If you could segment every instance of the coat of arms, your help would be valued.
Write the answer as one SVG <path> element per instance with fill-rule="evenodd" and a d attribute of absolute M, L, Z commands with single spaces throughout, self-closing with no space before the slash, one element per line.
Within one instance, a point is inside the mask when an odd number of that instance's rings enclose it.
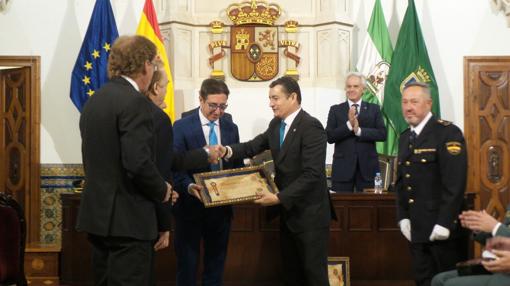
<path fill-rule="evenodd" d="M 300 58 L 297 54 L 300 45 L 294 40 L 278 40 L 279 33 L 278 27 L 273 25 L 281 14 L 281 8 L 276 4 L 268 4 L 264 1 L 253 0 L 248 2 L 230 5 L 226 10 L 226 14 L 233 23 L 230 30 L 229 46 L 225 40 L 217 40 L 210 43 L 209 48 L 212 55 L 208 61 L 213 69 L 211 77 L 224 78 L 224 72 L 215 64 L 226 55 L 225 49 L 230 49 L 231 74 L 235 78 L 242 81 L 265 81 L 273 79 L 279 73 L 279 47 L 285 48 L 284 54 L 293 64 L 287 66 L 286 75 L 298 76 L 297 67 Z M 219 21 L 213 21 L 211 25 L 213 35 L 223 34 L 223 23 Z M 286 21 L 285 26 L 286 33 L 297 33 L 297 21 Z"/>

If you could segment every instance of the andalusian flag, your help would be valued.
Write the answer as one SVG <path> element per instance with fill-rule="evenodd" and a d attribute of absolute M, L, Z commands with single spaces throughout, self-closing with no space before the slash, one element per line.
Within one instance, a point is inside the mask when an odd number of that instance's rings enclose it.
<path fill-rule="evenodd" d="M 399 134 L 406 129 L 408 125 L 403 118 L 401 104 L 401 94 L 404 87 L 407 83 L 414 82 L 423 82 L 429 85 L 433 102 L 432 111 L 438 119 L 440 116 L 440 106 L 437 85 L 422 34 L 420 24 L 417 15 L 414 0 L 409 0 L 408 5 L 399 34 L 392 60 L 392 65 L 387 80 L 385 88 L 385 99 L 383 105 L 383 110 L 388 116 L 394 124 L 396 130 Z"/>
<path fill-rule="evenodd" d="M 380 0 L 376 0 L 374 6 L 367 32 L 368 32 L 360 57 L 357 64 L 357 70 L 363 74 L 367 80 L 367 87 L 363 96 L 363 100 L 371 103 L 375 103 L 381 105 L 384 101 L 384 89 L 392 58 L 393 51 L 389 34 L 382 8 Z M 392 156 L 397 154 L 398 145 L 397 140 L 398 137 L 391 121 L 383 112 L 383 115 L 387 129 L 387 138 L 385 142 L 377 142 L 376 145 L 378 153 Z"/>
<path fill-rule="evenodd" d="M 158 49 L 158 53 L 160 57 L 164 64 L 164 69 L 168 77 L 169 83 L 167 87 L 167 93 L 165 99 L 166 106 L 165 111 L 170 117 L 172 121 L 175 120 L 174 105 L 174 96 L 173 83 L 171 74 L 167 55 L 157 20 L 157 16 L 154 8 L 152 0 L 146 0 L 139 24 L 137 30 L 136 34 L 141 35 L 146 37 L 154 43 Z"/>

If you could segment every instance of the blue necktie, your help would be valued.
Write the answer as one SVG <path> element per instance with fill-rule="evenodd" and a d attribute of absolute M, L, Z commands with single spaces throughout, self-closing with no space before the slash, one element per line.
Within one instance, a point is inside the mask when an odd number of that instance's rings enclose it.
<path fill-rule="evenodd" d="M 217 134 L 216 136 L 215 129 L 215 123 L 212 121 L 208 123 L 209 128 L 210 126 L 209 137 L 209 145 L 217 145 L 218 143 Z M 211 164 L 211 170 L 214 171 L 220 170 L 220 165 L 218 164 Z"/>
<path fill-rule="evenodd" d="M 280 147 L 282 146 L 284 139 L 286 123 L 282 120 L 281 122 L 280 129 L 280 134 L 279 132 L 280 138 Z"/>

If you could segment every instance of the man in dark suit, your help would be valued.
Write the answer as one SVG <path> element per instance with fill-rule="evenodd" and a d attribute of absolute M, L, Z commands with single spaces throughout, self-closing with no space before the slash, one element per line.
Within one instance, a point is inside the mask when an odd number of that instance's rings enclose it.
<path fill-rule="evenodd" d="M 154 73 L 146 93 L 147 97 L 152 101 L 151 108 L 151 113 L 153 118 L 155 139 L 154 155 L 157 168 L 165 181 L 173 185 L 173 172 L 207 167 L 210 163 L 203 157 L 204 151 L 200 148 L 186 152 L 174 152 L 173 147 L 173 132 L 172 123 L 169 117 L 162 109 L 166 108 L 165 98 L 169 80 L 161 64 Z M 173 191 L 171 201 L 164 203 L 156 203 L 156 210 L 158 225 L 159 237 L 154 247 L 155 251 L 161 250 L 169 245 L 170 237 L 172 209 L 171 207 L 178 197 L 178 193 Z"/>
<path fill-rule="evenodd" d="M 77 224 L 78 230 L 87 232 L 93 248 L 93 259 L 95 278 L 95 285 L 146 285 L 151 278 L 152 243 L 157 236 L 156 217 L 154 203 L 169 201 L 172 187 L 163 180 L 152 159 L 153 127 L 150 111 L 150 103 L 140 91 L 146 90 L 155 68 L 156 48 L 150 41 L 142 37 L 121 37 L 114 43 L 109 56 L 109 75 L 111 79 L 87 101 L 80 119 L 80 128 L 82 139 L 82 151 L 85 176 L 85 187 L 82 195 Z M 132 61 L 133 69 L 127 69 L 127 61 Z"/>
<path fill-rule="evenodd" d="M 251 157 L 269 149 L 274 159 L 275 173 L 275 182 L 280 192 L 276 195 L 268 192 L 259 193 L 259 198 L 254 202 L 266 206 L 276 206 L 269 211 L 276 211 L 280 214 L 281 228 L 280 234 L 283 263 L 283 278 L 286 285 L 314 285 L 321 286 L 328 285 L 327 260 L 330 218 L 335 217 L 330 206 L 329 194 L 326 186 L 325 169 L 326 143 L 326 134 L 320 122 L 301 109 L 301 93 L 298 83 L 290 77 L 282 77 L 271 83 L 269 94 L 270 105 L 275 116 L 266 131 L 248 142 L 229 146 L 225 150 L 227 158 L 231 159 Z"/>
<path fill-rule="evenodd" d="M 95 285 L 150 285 L 152 280 L 153 245 L 158 233 L 155 204 L 169 201 L 172 189 L 158 171 L 153 159 L 154 137 L 150 101 L 142 94 L 147 88 L 156 68 L 156 47 L 151 41 L 141 36 L 122 36 L 117 39 L 110 51 L 108 66 L 110 80 L 88 100 L 80 118 L 80 129 L 82 140 L 82 152 L 85 175 L 85 184 L 77 220 L 77 230 L 88 232 L 88 237 L 92 247 L 92 255 Z M 200 158 L 205 160 L 207 152 L 201 151 Z"/>
<path fill-rule="evenodd" d="M 455 268 L 456 263 L 465 259 L 467 248 L 463 241 L 464 237 L 457 219 L 463 205 L 466 182 L 467 164 L 467 157 L 464 137 L 458 127 L 446 121 L 435 119 L 431 112 L 432 104 L 429 87 L 423 83 L 415 82 L 405 86 L 402 96 L 402 108 L 404 117 L 410 128 L 406 129 L 400 136 L 396 188 L 398 198 L 397 209 L 397 215 L 402 233 L 410 242 L 410 249 L 413 263 L 416 285 L 430 285 L 431 279 L 437 273 Z"/>
<path fill-rule="evenodd" d="M 182 112 L 181 114 L 181 118 L 183 118 L 191 115 L 196 113 L 199 109 L 201 107 L 197 107 L 197 108 L 192 109 L 188 111 Z M 224 112 L 222 116 L 222 118 L 230 121 L 233 122 L 233 119 L 231 114 L 226 112 Z"/>
<path fill-rule="evenodd" d="M 181 197 L 174 207 L 175 225 L 174 241 L 177 260 L 177 286 L 192 286 L 197 285 L 196 280 L 200 250 L 200 244 L 203 238 L 204 252 L 203 262 L 204 266 L 201 286 L 223 285 L 223 275 L 232 215 L 232 206 L 223 206 L 206 209 L 200 200 L 198 193 L 201 187 L 195 184 L 193 177 L 195 173 L 242 167 L 242 161 L 236 160 L 234 161 L 220 161 L 205 168 L 191 170 L 185 173 L 175 173 L 175 187 Z M 231 144 L 239 142 L 238 127 L 230 120 L 225 120 L 223 116 L 227 105 L 229 90 L 224 82 L 216 79 L 205 79 L 202 84 L 199 93 L 200 107 L 194 113 L 175 122 L 174 127 L 174 151 L 178 153 L 212 144 Z"/>
<path fill-rule="evenodd" d="M 366 188 L 374 188 L 374 176 L 379 170 L 378 157 L 375 144 L 376 141 L 384 141 L 386 138 L 386 130 L 380 109 L 378 105 L 362 101 L 362 97 L 365 86 L 365 80 L 362 74 L 356 73 L 348 73 L 345 88 L 347 101 L 337 105 L 333 105 L 330 109 L 326 129 L 328 143 L 335 144 L 335 149 L 333 157 L 331 181 L 332 179 L 332 190 L 336 192 L 353 192 L 355 188 L 359 192 Z"/>

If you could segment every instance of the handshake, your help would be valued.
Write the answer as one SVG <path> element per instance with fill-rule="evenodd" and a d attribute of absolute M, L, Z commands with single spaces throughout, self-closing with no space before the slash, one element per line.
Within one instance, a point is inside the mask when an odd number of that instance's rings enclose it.
<path fill-rule="evenodd" d="M 208 155 L 208 159 L 209 163 L 214 164 L 218 164 L 219 161 L 223 158 L 224 158 L 227 153 L 227 149 L 225 146 L 219 145 L 215 145 L 211 146 L 205 146 L 204 149 L 207 153 Z"/>
<path fill-rule="evenodd" d="M 227 154 L 227 149 L 225 146 L 219 145 L 214 145 L 212 146 L 206 146 L 202 148 L 206 151 L 206 152 L 208 156 L 208 162 L 211 164 L 218 164 L 220 160 L 226 156 Z M 163 200 L 163 203 L 170 202 L 173 204 L 178 200 L 179 194 L 175 191 L 174 191 L 172 186 L 168 182 L 167 185 L 167 190 L 165 196 Z M 198 193 L 197 191 L 196 195 L 199 199 Z M 199 186 L 193 189 L 194 190 L 201 186 Z"/>

